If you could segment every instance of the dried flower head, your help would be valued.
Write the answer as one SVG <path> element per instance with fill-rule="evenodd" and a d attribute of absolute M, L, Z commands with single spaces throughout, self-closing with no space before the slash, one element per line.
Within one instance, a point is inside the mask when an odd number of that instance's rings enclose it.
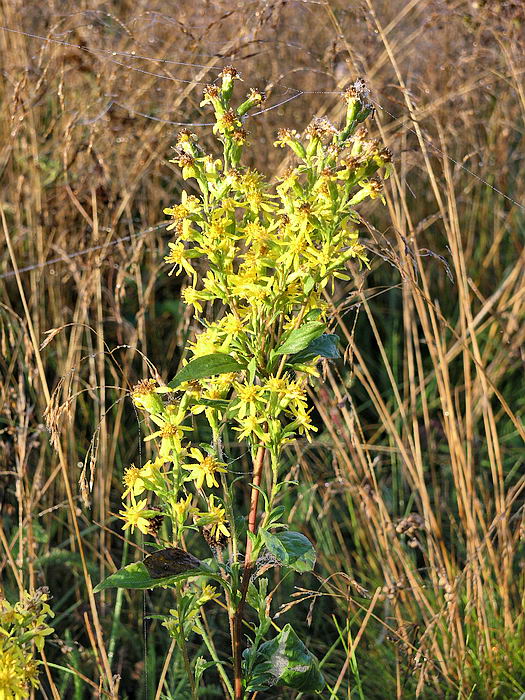
<path fill-rule="evenodd" d="M 367 85 L 363 78 L 358 78 L 345 90 L 344 95 L 347 100 L 358 98 L 363 103 L 367 102 L 370 95 L 370 90 Z"/>
<path fill-rule="evenodd" d="M 315 117 L 306 129 L 306 136 L 311 139 L 315 138 L 322 139 L 328 136 L 331 136 L 337 132 L 337 130 L 333 124 L 325 117 Z"/>
<path fill-rule="evenodd" d="M 224 67 L 219 75 L 220 78 L 224 78 L 224 77 L 228 76 L 231 78 L 236 79 L 234 78 L 240 79 L 240 75 L 235 67 L 231 65 L 228 65 Z"/>

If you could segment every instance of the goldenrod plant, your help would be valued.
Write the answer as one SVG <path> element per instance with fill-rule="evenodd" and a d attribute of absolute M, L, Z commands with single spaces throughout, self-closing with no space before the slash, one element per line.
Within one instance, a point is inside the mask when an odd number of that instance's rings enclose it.
<path fill-rule="evenodd" d="M 41 662 L 35 658 L 35 651 L 41 652 L 44 648 L 45 638 L 54 631 L 47 623 L 47 618 L 54 616 L 48 603 L 49 595 L 47 588 L 41 588 L 31 593 L 23 591 L 21 599 L 12 605 L 5 599 L 0 599 L 0 700 L 24 700 L 31 695 L 33 689 L 40 688 L 39 675 L 39 666 Z"/>
<path fill-rule="evenodd" d="M 326 686 L 316 660 L 289 624 L 280 629 L 271 617 L 268 572 L 273 566 L 302 573 L 315 567 L 315 547 L 302 533 L 289 531 L 280 493 L 296 486 L 283 471 L 282 450 L 294 440 L 308 439 L 316 429 L 307 400 L 307 384 L 319 378 L 318 363 L 338 358 L 338 336 L 328 332 L 329 316 L 322 292 L 335 278 L 350 280 L 348 265 L 368 265 L 365 248 L 359 241 L 360 217 L 354 208 L 366 199 L 382 197 L 379 173 L 388 176 L 391 153 L 370 137 L 362 124 L 373 111 L 365 84 L 359 79 L 343 94 L 347 104 L 345 123 L 338 129 L 325 118 L 314 118 L 302 138 L 295 130 L 281 129 L 274 146 L 290 148 L 296 163 L 273 185 L 254 169 L 241 165 L 247 136 L 244 124 L 249 111 L 264 102 L 263 92 L 252 89 L 239 107 L 232 107 L 232 94 L 239 74 L 230 66 L 221 72 L 219 84 L 206 86 L 202 105 L 210 105 L 216 118 L 213 132 L 222 145 L 221 157 L 203 151 L 194 133 L 181 131 L 172 161 L 182 168 L 183 178 L 195 180 L 200 194 L 182 193 L 181 201 L 166 209 L 174 236 L 166 261 L 174 274 L 187 276 L 182 298 L 192 308 L 202 330 L 190 345 L 191 357 L 167 385 L 148 377 L 133 388 L 132 401 L 144 413 L 153 429 L 145 439 L 154 443 L 154 457 L 141 466 L 126 469 L 121 516 L 126 531 L 140 530 L 154 550 L 144 561 L 129 565 L 100 583 L 97 590 L 116 586 L 132 588 L 174 587 L 175 604 L 168 616 L 160 616 L 182 655 L 192 698 L 198 697 L 199 682 L 209 665 L 216 666 L 226 695 L 237 700 L 275 685 L 316 693 Z M 233 674 L 218 660 L 218 653 L 199 616 L 202 606 L 217 601 L 228 611 Z M 253 461 L 250 475 L 238 475 L 230 458 L 233 443 L 247 443 Z M 199 530 L 212 555 L 203 562 L 185 550 L 188 533 Z M 190 660 L 186 644 L 193 634 L 202 635 L 211 659 Z M 195 425 L 203 425 L 198 434 L 211 436 L 207 442 L 197 442 Z"/>

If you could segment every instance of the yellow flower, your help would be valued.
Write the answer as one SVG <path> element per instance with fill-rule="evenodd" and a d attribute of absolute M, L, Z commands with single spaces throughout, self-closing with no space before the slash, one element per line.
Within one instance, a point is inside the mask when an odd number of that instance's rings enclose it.
<path fill-rule="evenodd" d="M 210 495 L 208 511 L 199 513 L 196 522 L 197 525 L 208 527 L 211 536 L 218 540 L 223 536 L 229 537 L 230 533 L 226 525 L 227 521 L 225 517 L 225 509 L 215 504 L 213 495 Z"/>
<path fill-rule="evenodd" d="M 210 388 L 206 395 L 207 398 L 221 398 L 225 392 L 229 391 L 236 376 L 236 373 L 231 372 L 219 375 L 212 381 L 207 383 Z M 210 392 L 214 391 L 218 394 L 216 396 L 212 396 Z"/>
<path fill-rule="evenodd" d="M 133 465 L 124 471 L 123 484 L 127 487 L 122 496 L 123 500 L 130 494 L 134 497 L 142 494 L 147 488 L 151 488 L 151 483 L 148 487 L 145 482 L 151 482 L 158 476 L 159 470 L 163 465 L 166 460 L 160 456 L 154 462 L 149 461 L 144 464 L 142 468 L 138 468 Z"/>
<path fill-rule="evenodd" d="M 166 460 L 161 457 L 157 457 L 153 462 L 150 460 L 146 462 L 140 470 L 140 477 L 143 479 L 151 480 L 155 479 L 158 475 L 160 469 L 164 464 Z"/>
<path fill-rule="evenodd" d="M 201 594 L 199 597 L 197 604 L 201 606 L 210 601 L 215 600 L 220 597 L 216 590 L 213 586 L 209 585 L 205 585 L 202 590 Z"/>
<path fill-rule="evenodd" d="M 133 533 L 136 526 L 142 533 L 147 534 L 149 530 L 149 520 L 141 514 L 146 508 L 147 499 L 142 499 L 137 503 L 133 502 L 132 505 L 125 507 L 125 509 L 119 511 L 119 515 L 124 522 L 123 531 L 130 527 Z"/>
<path fill-rule="evenodd" d="M 184 205 L 181 204 L 166 208 L 162 212 L 171 216 L 176 220 L 181 220 L 188 216 L 190 212 Z M 173 223 L 167 228 L 173 228 Z"/>
<path fill-rule="evenodd" d="M 172 507 L 173 512 L 177 521 L 181 525 L 184 523 L 188 515 L 193 516 L 197 514 L 198 510 L 191 505 L 193 497 L 192 493 L 188 495 L 185 499 L 181 499 L 176 503 Z"/>
<path fill-rule="evenodd" d="M 175 270 L 178 276 L 183 270 L 190 276 L 196 277 L 196 272 L 195 270 L 189 261 L 191 256 L 189 255 L 187 250 L 181 241 L 177 241 L 176 243 L 169 243 L 170 252 L 169 255 L 164 258 L 165 262 L 175 265 L 169 273 L 171 275 Z"/>
<path fill-rule="evenodd" d="M 285 395 L 288 400 L 295 403 L 299 406 L 303 406 L 305 408 L 307 405 L 307 401 L 305 388 L 296 381 L 294 382 L 290 382 L 287 386 Z"/>
<path fill-rule="evenodd" d="M 242 299 L 246 299 L 250 303 L 254 303 L 258 300 L 261 301 L 268 297 L 269 291 L 267 287 L 262 285 L 250 282 L 244 279 L 245 275 L 240 275 L 231 276 L 232 281 L 232 285 L 231 287 L 233 294 Z M 236 277 L 237 279 L 233 281 Z"/>
<path fill-rule="evenodd" d="M 182 297 L 185 303 L 189 305 L 193 305 L 197 311 L 202 313 L 203 309 L 202 305 L 200 303 L 201 298 L 202 300 L 201 294 L 197 290 L 192 287 L 186 287 L 182 293 Z"/>
<path fill-rule="evenodd" d="M 234 386 L 239 402 L 237 410 L 237 419 L 243 419 L 247 415 L 255 415 L 257 408 L 257 399 L 259 399 L 261 392 L 261 388 L 258 386 L 249 384 L 245 385 L 235 382 Z"/>
<path fill-rule="evenodd" d="M 197 489 L 201 489 L 205 481 L 208 488 L 217 487 L 219 486 L 216 476 L 217 473 L 226 473 L 225 464 L 219 461 L 214 457 L 210 455 L 206 456 L 197 448 L 192 448 L 190 451 L 191 456 L 197 460 L 197 464 L 183 465 L 184 469 L 190 470 L 189 478 L 194 480 Z"/>
<path fill-rule="evenodd" d="M 249 222 L 244 229 L 244 236 L 247 244 L 252 245 L 255 243 L 262 243 L 266 241 L 268 237 L 268 232 L 266 228 L 262 226 L 257 222 Z"/>
<path fill-rule="evenodd" d="M 220 333 L 219 329 L 211 325 L 207 330 L 197 335 L 195 341 L 191 346 L 194 357 L 197 357 L 218 352 L 221 341 Z"/>
<path fill-rule="evenodd" d="M 244 328 L 243 322 L 232 314 L 227 314 L 220 322 L 221 326 L 228 335 L 234 336 L 240 333 Z"/>
<path fill-rule="evenodd" d="M 0 647 L 0 698 L 3 700 L 24 700 L 30 695 L 29 684 L 38 687 L 38 681 L 37 662 L 30 655 L 25 653 L 18 647 L 4 648 L 2 644 Z"/>
<path fill-rule="evenodd" d="M 242 205 L 232 197 L 225 197 L 218 203 L 218 206 L 215 210 L 215 214 L 222 215 L 234 212 Z M 222 162 L 220 167 L 222 168 Z"/>
<path fill-rule="evenodd" d="M 123 483 L 126 487 L 126 489 L 122 495 L 122 499 L 124 499 L 130 494 L 137 496 L 142 494 L 145 489 L 144 484 L 141 478 L 141 469 L 132 465 L 124 471 Z"/>
<path fill-rule="evenodd" d="M 276 393 L 280 397 L 285 396 L 288 388 L 288 384 L 284 378 L 270 377 L 267 381 L 263 386 L 262 389 L 268 391 L 272 393 Z"/>
<path fill-rule="evenodd" d="M 172 216 L 175 222 L 182 220 L 191 214 L 197 213 L 202 209 L 202 205 L 199 199 L 192 195 L 188 195 L 186 191 L 183 191 L 182 195 L 181 204 L 166 208 L 162 211 L 167 215 Z M 170 230 L 176 226 L 176 222 L 169 225 L 166 230 Z"/>
<path fill-rule="evenodd" d="M 168 420 L 153 415 L 152 418 L 161 429 L 144 438 L 145 442 L 160 437 L 161 443 L 159 453 L 159 458 L 169 459 L 172 455 L 172 451 L 180 452 L 182 446 L 181 442 L 184 432 L 182 431 L 191 431 L 191 427 L 179 425 L 184 420 L 185 416 L 172 413 L 168 416 Z M 166 411 L 169 412 L 170 406 L 166 406 Z"/>
<path fill-rule="evenodd" d="M 245 438 L 250 437 L 254 434 L 263 442 L 268 442 L 268 436 L 261 427 L 266 422 L 264 418 L 251 415 L 241 420 L 237 420 L 241 427 L 232 429 L 239 432 L 238 438 L 241 440 Z"/>
<path fill-rule="evenodd" d="M 304 254 L 304 257 L 307 262 L 310 269 L 315 271 L 323 277 L 327 274 L 327 271 L 337 258 L 338 251 L 333 248 L 330 244 L 324 244 L 322 248 L 320 249 L 310 247 Z"/>
<path fill-rule="evenodd" d="M 317 428 L 313 425 L 312 426 L 310 415 L 302 409 L 298 411 L 296 419 L 289 427 L 294 430 L 298 430 L 299 434 L 304 434 L 311 443 L 311 439 L 310 432 L 312 431 L 317 432 Z"/>

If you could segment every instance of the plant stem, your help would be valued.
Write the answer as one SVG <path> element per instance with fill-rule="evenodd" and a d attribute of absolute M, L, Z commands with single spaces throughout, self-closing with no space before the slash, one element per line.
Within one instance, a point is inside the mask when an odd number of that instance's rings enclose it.
<path fill-rule="evenodd" d="M 228 693 L 230 698 L 234 699 L 234 692 L 229 678 L 222 664 L 219 659 L 215 646 L 204 625 L 200 620 L 197 620 L 196 624 L 208 650 L 214 662 L 215 661 L 217 670 L 224 684 L 224 688 Z"/>
<path fill-rule="evenodd" d="M 252 549 L 252 541 L 247 534 L 245 562 L 241 585 L 241 596 L 234 616 L 232 633 L 233 633 L 232 645 L 233 651 L 235 700 L 242 700 L 243 696 L 242 683 L 242 674 L 241 657 L 242 651 L 241 634 L 246 596 L 254 564 L 251 559 Z M 262 471 L 266 449 L 263 445 L 259 445 L 253 468 L 250 508 L 248 519 L 248 532 L 255 535 L 257 528 L 257 512 L 259 497 L 259 488 L 262 477 Z"/>
<path fill-rule="evenodd" d="M 192 700 L 198 700 L 198 696 L 195 685 L 195 681 L 192 669 L 190 663 L 187 648 L 186 642 L 183 635 L 181 635 L 179 641 L 179 645 L 181 649 L 182 653 L 183 661 L 186 673 L 189 681 L 191 692 L 191 696 Z"/>
<path fill-rule="evenodd" d="M 120 618 L 124 594 L 124 589 L 120 587 L 117 591 L 116 600 L 114 610 L 112 626 L 108 649 L 108 662 L 110 666 L 112 666 L 114 654 L 120 626 Z M 127 559 L 129 542 L 128 544 L 128 539 L 125 539 L 123 549 L 121 564 L 121 568 L 125 566 Z"/>
<path fill-rule="evenodd" d="M 257 526 L 257 513 L 259 497 L 260 494 L 259 489 L 262 478 L 262 472 L 266 448 L 260 444 L 255 460 L 253 469 L 250 508 L 248 519 L 248 531 L 253 534 L 256 534 Z M 247 535 L 245 561 L 245 568 L 250 563 L 252 550 L 252 540 Z"/>
<path fill-rule="evenodd" d="M 181 625 L 177 635 L 177 642 L 181 651 L 185 670 L 190 685 L 191 697 L 192 700 L 198 700 L 198 695 L 196 687 L 194 675 L 190 663 L 187 649 L 186 640 L 184 634 L 184 630 Z M 180 602 L 182 593 L 181 588 L 181 584 L 177 584 L 176 591 L 177 603 L 177 607 L 179 611 L 179 620 L 181 619 Z"/>

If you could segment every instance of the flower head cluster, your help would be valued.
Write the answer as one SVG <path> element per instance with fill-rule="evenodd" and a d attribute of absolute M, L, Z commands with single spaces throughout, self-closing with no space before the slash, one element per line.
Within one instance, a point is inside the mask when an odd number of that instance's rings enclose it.
<path fill-rule="evenodd" d="M 39 685 L 38 670 L 39 662 L 34 657 L 34 646 L 41 652 L 44 646 L 45 638 L 54 631 L 47 625 L 46 618 L 54 616 L 48 603 L 49 597 L 48 589 L 41 588 L 32 593 L 24 592 L 21 599 L 13 605 L 4 599 L 0 600 L 0 697 L 4 700 L 23 700 L 31 695 L 31 688 L 37 689 Z"/>
<path fill-rule="evenodd" d="M 235 69 L 227 66 L 220 75 L 220 83 L 205 87 L 202 105 L 210 105 L 215 115 L 214 133 L 222 146 L 221 158 L 205 152 L 192 132 L 182 130 L 176 143 L 174 160 L 182 169 L 183 179 L 193 178 L 197 183 L 166 211 L 174 236 L 165 259 L 174 274 L 187 276 L 181 298 L 192 307 L 201 329 L 188 347 L 200 368 L 210 357 L 210 371 L 197 373 L 192 380 L 178 384 L 176 393 L 152 380 L 144 380 L 131 392 L 135 406 L 146 412 L 156 429 L 145 438 L 156 450 L 157 458 L 142 467 L 130 466 L 124 474 L 124 498 L 129 501 L 120 513 L 127 528 L 148 533 L 155 511 L 148 510 L 149 493 L 159 499 L 163 513 L 171 519 L 175 541 L 186 528 L 199 527 L 216 543 L 232 534 L 232 511 L 226 494 L 222 500 L 212 491 L 228 485 L 228 468 L 222 453 L 221 433 L 231 425 L 230 438 L 248 441 L 254 453 L 260 445 L 268 449 L 275 464 L 283 445 L 303 435 L 309 440 L 316 429 L 307 403 L 307 386 L 321 357 L 337 357 L 336 336 L 327 332 L 327 306 L 324 300 L 325 287 L 336 279 L 351 280 L 352 270 L 368 264 L 366 252 L 359 239 L 357 206 L 365 200 L 382 197 L 381 171 L 388 177 L 391 155 L 378 141 L 370 138 L 362 123 L 372 111 L 367 85 L 358 79 L 345 93 L 346 117 L 340 128 L 324 118 L 315 118 L 302 135 L 292 129 L 280 129 L 274 145 L 291 149 L 298 161 L 272 186 L 259 171 L 242 165 L 242 152 L 247 143 L 246 116 L 263 102 L 264 94 L 253 89 L 236 109 L 232 102 L 233 88 L 240 78 Z M 193 445 L 190 425 L 205 418 L 212 436 L 211 444 Z M 213 371 L 213 357 L 232 360 L 224 369 Z"/>

